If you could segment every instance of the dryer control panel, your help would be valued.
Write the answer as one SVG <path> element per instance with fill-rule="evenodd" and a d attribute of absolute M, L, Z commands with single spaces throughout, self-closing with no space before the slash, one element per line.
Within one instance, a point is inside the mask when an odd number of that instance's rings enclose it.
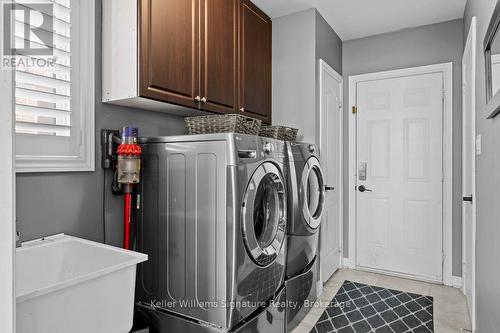
<path fill-rule="evenodd" d="M 269 155 L 274 151 L 274 147 L 272 143 L 270 142 L 265 142 L 263 148 L 263 150 L 265 154 Z"/>

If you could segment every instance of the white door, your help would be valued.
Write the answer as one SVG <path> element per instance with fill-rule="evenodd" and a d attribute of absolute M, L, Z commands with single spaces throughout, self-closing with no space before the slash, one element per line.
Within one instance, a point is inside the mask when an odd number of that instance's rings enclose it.
<path fill-rule="evenodd" d="M 462 77 L 463 83 L 463 143 L 462 147 L 463 159 L 462 167 L 463 189 L 464 202 L 463 203 L 463 273 L 462 271 L 464 292 L 466 296 L 472 320 L 472 325 L 475 329 L 475 255 L 476 239 L 475 235 L 476 231 L 476 204 L 475 200 L 476 194 L 475 165 L 476 161 L 475 157 L 476 153 L 475 141 L 476 141 L 475 119 L 476 115 L 475 108 L 475 79 L 476 57 L 475 53 L 476 47 L 476 22 L 473 17 L 464 53 L 462 64 L 463 73 Z"/>
<path fill-rule="evenodd" d="M 357 251 L 356 266 L 380 270 L 433 281 L 442 281 L 443 169 L 443 73 L 431 73 L 362 82 L 357 84 L 357 189 L 356 193 L 357 207 Z"/>
<path fill-rule="evenodd" d="M 325 203 L 320 232 L 321 237 L 320 244 L 321 278 L 324 283 L 331 277 L 340 266 L 341 254 L 341 235 L 340 231 L 341 215 L 341 164 L 341 134 L 342 123 L 341 119 L 342 105 L 341 101 L 342 95 L 342 77 L 323 61 L 321 59 L 320 64 L 320 117 L 319 121 L 320 131 L 319 145 L 321 162 L 326 190 Z"/>

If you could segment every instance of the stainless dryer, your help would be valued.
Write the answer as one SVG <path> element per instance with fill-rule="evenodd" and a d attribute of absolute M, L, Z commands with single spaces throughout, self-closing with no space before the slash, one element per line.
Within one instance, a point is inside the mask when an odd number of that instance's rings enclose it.
<path fill-rule="evenodd" d="M 287 309 L 288 332 L 292 330 L 303 318 L 308 311 L 306 301 L 314 301 L 316 297 L 316 285 L 318 278 L 318 268 L 317 255 L 320 224 L 323 212 L 325 196 L 325 187 L 323 175 L 319 159 L 319 153 L 317 147 L 312 144 L 287 142 L 288 162 L 289 207 L 288 242 L 286 264 L 286 297 L 288 302 L 297 305 Z"/>
<path fill-rule="evenodd" d="M 287 212 L 287 194 L 284 173 L 286 150 L 284 143 L 275 140 L 236 134 L 214 134 L 140 139 L 143 150 L 143 169 L 140 216 L 137 226 L 137 250 L 149 254 L 149 261 L 138 268 L 136 297 L 139 312 L 144 314 L 152 332 L 285 332 L 284 286 Z"/>

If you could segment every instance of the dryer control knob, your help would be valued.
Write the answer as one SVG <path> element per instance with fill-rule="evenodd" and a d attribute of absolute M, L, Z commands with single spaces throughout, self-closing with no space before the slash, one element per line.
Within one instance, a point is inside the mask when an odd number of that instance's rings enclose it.
<path fill-rule="evenodd" d="M 309 144 L 308 149 L 310 153 L 314 153 L 316 149 L 314 145 L 310 145 Z"/>
<path fill-rule="evenodd" d="M 268 154 L 272 153 L 273 149 L 273 147 L 271 143 L 270 142 L 266 142 L 264 145 L 263 149 L 266 154 Z"/>

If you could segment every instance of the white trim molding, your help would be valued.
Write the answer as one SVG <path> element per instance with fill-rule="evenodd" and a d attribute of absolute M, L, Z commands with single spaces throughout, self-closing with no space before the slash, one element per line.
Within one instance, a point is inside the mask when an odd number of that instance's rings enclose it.
<path fill-rule="evenodd" d="M 342 268 L 353 269 L 357 268 L 356 267 L 355 263 L 349 258 L 343 258 L 343 263 Z"/>
<path fill-rule="evenodd" d="M 449 286 L 453 286 L 452 267 L 452 200 L 453 152 L 452 146 L 453 138 L 453 130 L 452 126 L 453 122 L 452 106 L 453 100 L 453 64 L 450 62 L 439 64 L 380 72 L 358 75 L 349 77 L 349 110 L 357 104 L 356 87 L 358 83 L 366 81 L 386 79 L 407 76 L 435 73 L 442 73 L 444 80 L 443 86 L 444 96 L 443 139 L 443 256 L 443 279 L 442 283 Z M 344 267 L 346 262 L 356 268 L 356 194 L 355 190 L 356 180 L 356 140 L 357 136 L 356 129 L 356 115 L 348 111 L 349 119 L 349 168 L 348 172 L 349 203 L 348 219 L 349 229 L 349 258 L 344 258 Z M 416 278 L 411 276 L 406 276 L 410 278 Z M 393 273 L 386 272 L 388 275 Z"/>
<path fill-rule="evenodd" d="M 462 277 L 456 276 L 452 276 L 452 285 L 453 287 L 458 289 L 462 289 L 463 283 Z"/>
<path fill-rule="evenodd" d="M 321 295 L 322 295 L 324 290 L 323 286 L 323 282 L 320 278 L 316 283 L 316 298 L 319 299 L 320 299 Z"/>
<path fill-rule="evenodd" d="M 96 15 L 95 0 L 75 2 L 77 16 L 75 24 L 73 24 L 75 45 L 76 52 L 73 56 L 75 60 L 72 66 L 74 72 L 78 73 L 73 83 L 75 87 L 74 106 L 77 128 L 71 139 L 78 148 L 73 152 L 67 155 L 62 154 L 56 156 L 21 154 L 16 154 L 16 172 L 22 173 L 45 172 L 72 172 L 95 171 L 95 19 Z M 36 135 L 32 140 L 37 140 Z"/>
<path fill-rule="evenodd" d="M 14 94 L 13 71 L 9 70 L 0 70 L 0 99 L 2 102 L 2 110 L 0 113 L 0 149 L 2 152 L 2 157 L 0 160 L 0 179 L 2 179 L 2 195 L 0 195 L 0 215 L 2 218 L 0 225 L 0 262 L 2 267 L 0 270 L 0 332 L 15 332 L 15 313 L 16 309 L 15 292 L 15 193 L 14 154 L 13 98 Z"/>

